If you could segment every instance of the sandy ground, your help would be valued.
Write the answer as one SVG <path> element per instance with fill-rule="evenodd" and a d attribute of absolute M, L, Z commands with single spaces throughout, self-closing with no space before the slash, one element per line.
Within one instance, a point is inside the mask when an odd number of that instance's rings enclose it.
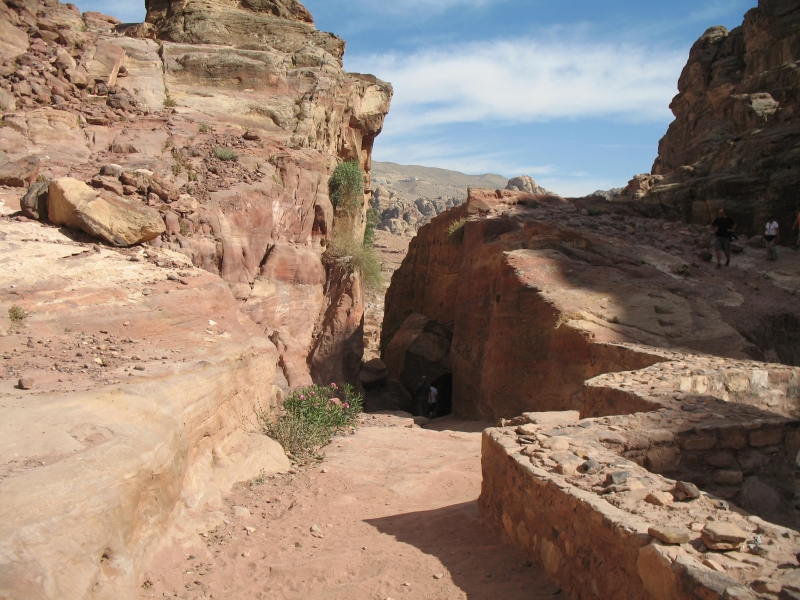
<path fill-rule="evenodd" d="M 334 439 L 323 463 L 292 474 L 273 476 L 261 484 L 239 485 L 225 501 L 222 524 L 195 537 L 195 542 L 175 543 L 155 556 L 139 598 L 175 597 L 190 599 L 457 599 L 533 599 L 554 597 L 561 591 L 496 529 L 481 520 L 476 503 L 480 490 L 480 425 L 443 418 L 433 426 L 436 430 L 409 427 L 410 419 L 369 414 L 356 435 Z M 247 508 L 251 516 L 236 516 L 244 512 L 238 507 Z"/>

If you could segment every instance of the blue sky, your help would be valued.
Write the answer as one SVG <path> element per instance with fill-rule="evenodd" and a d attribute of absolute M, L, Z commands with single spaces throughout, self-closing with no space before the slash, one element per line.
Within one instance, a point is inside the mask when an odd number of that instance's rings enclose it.
<path fill-rule="evenodd" d="M 493 172 L 510 177 L 527 173 L 547 188 L 568 196 L 624 185 L 632 175 L 649 171 L 657 154 L 657 144 L 673 118 L 668 107 L 692 43 L 711 25 L 737 26 L 758 0 L 605 0 L 304 0 L 321 30 L 332 31 L 348 41 L 345 69 L 371 73 L 395 84 L 395 102 L 373 153 L 377 160 L 441 167 L 474 174 Z M 100 10 L 128 21 L 143 20 L 144 8 L 135 0 L 78 0 L 81 10 Z"/>

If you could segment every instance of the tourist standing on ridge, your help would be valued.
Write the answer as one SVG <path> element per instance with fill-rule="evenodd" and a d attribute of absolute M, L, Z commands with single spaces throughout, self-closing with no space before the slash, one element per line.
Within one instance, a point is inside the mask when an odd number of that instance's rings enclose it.
<path fill-rule="evenodd" d="M 779 240 L 780 230 L 779 225 L 775 220 L 773 216 L 770 216 L 766 225 L 764 237 L 767 243 L 768 260 L 776 261 L 778 257 L 776 246 Z"/>
<path fill-rule="evenodd" d="M 716 228 L 715 237 L 715 246 L 717 262 L 717 269 L 721 268 L 721 255 L 724 251 L 726 258 L 726 266 L 730 266 L 731 238 L 737 223 L 731 218 L 726 216 L 724 210 L 720 209 L 718 214 L 718 218 L 713 221 L 712 227 Z"/>
<path fill-rule="evenodd" d="M 423 376 L 420 382 L 415 388 L 416 400 L 416 416 L 428 417 L 428 405 L 430 390 L 431 387 L 427 380 L 427 376 Z"/>

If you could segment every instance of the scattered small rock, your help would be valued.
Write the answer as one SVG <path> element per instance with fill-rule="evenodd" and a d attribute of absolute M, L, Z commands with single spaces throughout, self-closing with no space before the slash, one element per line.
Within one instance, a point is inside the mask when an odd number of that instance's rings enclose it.
<path fill-rule="evenodd" d="M 24 377 L 19 379 L 18 384 L 18 388 L 24 390 L 30 390 L 34 386 L 34 382 L 33 378 L 28 377 Z"/>
<path fill-rule="evenodd" d="M 685 494 L 688 498 L 693 499 L 698 499 L 701 497 L 701 493 L 698 487 L 692 483 L 679 481 L 676 485 L 676 490 Z"/>
<path fill-rule="evenodd" d="M 708 567 L 714 571 L 721 573 L 723 573 L 727 570 L 725 568 L 713 559 L 704 559 L 702 564 Z"/>
<path fill-rule="evenodd" d="M 614 485 L 621 485 L 625 483 L 631 477 L 631 473 L 627 471 L 616 471 L 608 474 L 605 481 L 605 486 Z"/>
<path fill-rule="evenodd" d="M 654 491 L 647 495 L 645 501 L 651 504 L 658 506 L 668 506 L 674 502 L 674 498 L 670 492 L 658 491 Z"/>
<path fill-rule="evenodd" d="M 234 506 L 232 510 L 234 516 L 238 518 L 246 518 L 251 516 L 251 512 L 245 507 L 238 506 Z"/>
<path fill-rule="evenodd" d="M 678 527 L 656 525 L 648 529 L 648 534 L 667 544 L 678 545 L 689 542 L 691 538 L 687 530 Z"/>
<path fill-rule="evenodd" d="M 709 522 L 704 528 L 701 533 L 702 540 L 709 549 L 721 551 L 736 550 L 740 549 L 747 539 L 747 534 L 734 524 L 715 521 L 716 522 Z"/>

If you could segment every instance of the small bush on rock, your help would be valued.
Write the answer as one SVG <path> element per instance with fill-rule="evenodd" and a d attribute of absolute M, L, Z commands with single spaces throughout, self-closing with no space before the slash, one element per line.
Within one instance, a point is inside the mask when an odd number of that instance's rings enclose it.
<path fill-rule="evenodd" d="M 468 219 L 462 218 L 451 223 L 447 229 L 447 242 L 454 245 L 459 245 L 463 242 L 465 231 L 465 226 Z"/>
<path fill-rule="evenodd" d="M 287 455 L 299 462 L 307 462 L 318 458 L 319 450 L 328 444 L 336 433 L 356 426 L 363 404 L 362 396 L 355 393 L 353 386 L 345 385 L 340 389 L 335 383 L 328 386 L 312 386 L 295 390 L 284 402 L 283 413 L 274 422 L 270 412 L 260 409 L 256 409 L 256 418 L 263 433 L 280 443 Z"/>
<path fill-rule="evenodd" d="M 375 229 L 378 224 L 381 220 L 381 214 L 374 208 L 370 207 L 367 212 L 366 221 L 366 225 L 364 237 L 364 246 L 370 246 L 374 243 Z"/>
<path fill-rule="evenodd" d="M 224 161 L 233 161 L 237 160 L 238 156 L 233 150 L 227 148 L 219 147 L 214 148 L 214 153 L 217 158 Z"/>
<path fill-rule="evenodd" d="M 363 205 L 364 174 L 356 160 L 340 163 L 336 168 L 329 181 L 329 192 L 331 201 L 336 209 L 349 214 L 353 214 L 359 211 Z"/>
<path fill-rule="evenodd" d="M 372 245 L 360 242 L 347 232 L 335 230 L 327 251 L 328 256 L 341 262 L 348 263 L 362 274 L 364 285 L 370 289 L 380 289 L 383 284 L 382 266 Z"/>

